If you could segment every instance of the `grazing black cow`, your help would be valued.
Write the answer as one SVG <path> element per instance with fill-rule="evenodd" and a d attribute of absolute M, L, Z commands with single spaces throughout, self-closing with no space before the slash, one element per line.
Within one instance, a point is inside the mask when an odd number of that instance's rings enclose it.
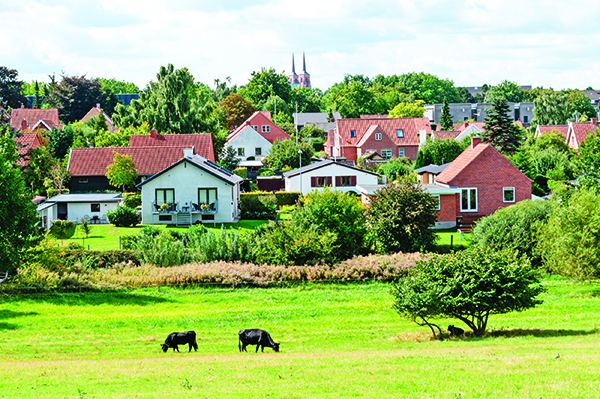
<path fill-rule="evenodd" d="M 451 325 L 448 326 L 448 331 L 450 332 L 452 336 L 460 336 L 464 335 L 464 330 L 460 328 Z"/>
<path fill-rule="evenodd" d="M 247 352 L 246 347 L 248 345 L 257 345 L 256 353 L 260 347 L 263 353 L 264 351 L 264 347 L 271 347 L 275 352 L 279 352 L 279 343 L 275 343 L 272 339 L 269 333 L 263 330 L 259 329 L 243 329 L 239 331 L 239 342 L 238 346 L 240 352 L 245 351 Z"/>
<path fill-rule="evenodd" d="M 165 341 L 165 343 L 161 345 L 163 352 L 167 352 L 169 348 L 173 348 L 173 351 L 177 350 L 179 353 L 178 345 L 182 345 L 189 344 L 189 353 L 192 349 L 192 346 L 196 352 L 198 348 L 196 340 L 196 333 L 193 331 L 188 331 L 186 332 L 176 332 L 169 334 Z"/>

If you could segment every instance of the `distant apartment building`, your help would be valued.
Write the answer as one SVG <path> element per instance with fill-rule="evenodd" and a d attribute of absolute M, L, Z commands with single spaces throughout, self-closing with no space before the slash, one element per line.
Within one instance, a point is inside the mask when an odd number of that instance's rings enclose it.
<path fill-rule="evenodd" d="M 476 122 L 483 122 L 488 110 L 492 108 L 491 103 L 451 103 L 449 106 L 453 121 L 456 124 L 464 122 L 466 120 L 473 120 Z M 533 110 L 534 106 L 533 102 L 525 102 L 517 103 L 509 102 L 510 111 L 510 115 L 514 121 L 521 121 L 527 127 L 534 117 Z M 431 104 L 425 106 L 425 117 L 429 118 L 430 123 L 439 124 L 441 117 L 443 104 Z"/>

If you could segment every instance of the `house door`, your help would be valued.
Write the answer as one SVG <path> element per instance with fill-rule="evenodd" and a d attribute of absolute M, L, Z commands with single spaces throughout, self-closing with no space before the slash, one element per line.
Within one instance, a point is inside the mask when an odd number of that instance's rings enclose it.
<path fill-rule="evenodd" d="M 60 202 L 56 205 L 58 205 L 57 212 L 58 210 L 58 216 L 57 214 L 58 219 L 63 220 L 68 220 L 68 213 L 67 208 L 68 210 L 68 205 L 69 204 Z"/>

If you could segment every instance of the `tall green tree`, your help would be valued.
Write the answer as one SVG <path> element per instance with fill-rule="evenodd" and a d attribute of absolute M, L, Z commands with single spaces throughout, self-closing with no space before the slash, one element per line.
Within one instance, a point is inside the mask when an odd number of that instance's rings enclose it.
<path fill-rule="evenodd" d="M 31 201 L 31 195 L 25 184 L 21 170 L 15 167 L 17 156 L 15 140 L 4 132 L 0 132 L 0 212 L 4 215 L 0 219 L 0 265 L 12 272 L 19 265 L 24 251 L 34 243 L 37 236 L 37 222 L 36 207 Z"/>
<path fill-rule="evenodd" d="M 297 104 L 297 113 L 315 113 L 322 112 L 321 107 L 321 103 L 323 95 L 322 91 L 316 88 L 303 88 L 297 87 L 291 89 L 291 98 L 289 103 L 290 111 L 294 113 L 296 110 L 296 104 Z"/>
<path fill-rule="evenodd" d="M 454 125 L 451 113 L 449 107 L 448 102 L 445 101 L 443 104 L 441 117 L 440 120 L 441 130 L 444 131 L 454 131 Z"/>
<path fill-rule="evenodd" d="M 103 78 L 99 78 L 100 82 L 105 93 L 111 92 L 117 94 L 133 94 L 139 92 L 139 88 L 134 83 L 130 82 L 122 81 L 118 81 L 114 78 L 107 79 Z"/>
<path fill-rule="evenodd" d="M 491 144 L 500 151 L 506 153 L 514 153 L 519 147 L 522 135 L 518 127 L 514 124 L 512 119 L 509 115 L 510 107 L 504 98 L 496 99 L 491 102 L 492 107 L 487 113 L 487 117 L 483 119 L 485 123 L 484 131 L 481 135 L 482 141 Z"/>
<path fill-rule="evenodd" d="M 310 143 L 303 141 L 298 144 L 296 144 L 294 140 L 285 140 L 281 141 L 275 141 L 267 158 L 268 165 L 275 170 L 281 170 L 287 167 L 294 169 L 300 167 L 300 157 L 302 160 L 302 165 L 304 166 L 309 165 L 311 159 L 314 154 L 314 149 Z M 301 154 L 298 153 L 300 149 Z"/>
<path fill-rule="evenodd" d="M 415 102 L 411 103 L 407 103 L 401 102 L 395 106 L 392 110 L 389 111 L 388 118 L 422 118 L 425 112 L 424 101 L 420 100 L 416 100 Z"/>
<path fill-rule="evenodd" d="M 19 108 L 22 104 L 27 106 L 27 98 L 21 94 L 22 86 L 22 81 L 18 80 L 18 71 L 15 69 L 10 69 L 5 66 L 0 66 L 0 98 L 3 98 L 7 105 L 12 108 Z"/>
<path fill-rule="evenodd" d="M 595 131 L 596 132 L 589 133 L 585 141 L 579 146 L 579 156 L 575 158 L 574 162 L 579 176 L 577 180 L 580 186 L 595 189 L 600 189 L 600 128 Z"/>
<path fill-rule="evenodd" d="M 27 186 L 33 195 L 45 195 L 45 188 L 43 184 L 45 180 L 48 176 L 54 163 L 54 160 L 49 150 L 44 146 L 39 146 L 29 150 L 26 157 L 30 160 L 24 169 L 24 179 Z"/>
<path fill-rule="evenodd" d="M 221 101 L 219 107 L 223 110 L 225 118 L 225 125 L 228 131 L 232 131 L 238 127 L 256 111 L 256 107 L 251 102 L 247 100 L 239 93 L 231 93 Z"/>
<path fill-rule="evenodd" d="M 459 156 L 466 148 L 462 142 L 459 142 L 453 139 L 436 139 L 434 140 L 427 140 L 420 148 L 415 168 L 418 168 L 432 164 L 440 165 L 451 162 Z"/>
<path fill-rule="evenodd" d="M 534 104 L 532 126 L 543 125 L 564 125 L 575 114 L 584 115 L 588 118 L 596 116 L 596 111 L 586 95 L 577 90 L 567 89 L 559 92 L 550 91 L 550 90 L 545 91 L 534 100 Z"/>
<path fill-rule="evenodd" d="M 125 192 L 126 186 L 134 184 L 137 177 L 138 176 L 135 164 L 131 156 L 118 154 L 117 152 L 113 152 L 114 154 L 113 162 L 108 165 L 106 175 L 111 185 L 118 187 L 122 187 L 123 192 Z"/>
<path fill-rule="evenodd" d="M 504 99 L 509 102 L 518 102 L 522 101 L 523 95 L 523 91 L 519 85 L 515 82 L 512 82 L 507 80 L 503 80 L 500 84 L 490 87 L 487 93 L 487 101 L 490 102 L 500 99 Z"/>
<path fill-rule="evenodd" d="M 349 85 L 346 85 L 334 95 L 332 101 L 337 111 L 345 118 L 358 118 L 362 115 L 368 115 L 382 113 L 386 113 L 387 111 L 386 107 L 376 100 L 373 91 L 365 87 L 361 84 L 357 82 L 353 82 Z"/>
<path fill-rule="evenodd" d="M 139 126 L 146 121 L 152 128 L 165 133 L 185 133 L 214 132 L 219 131 L 219 120 L 214 114 L 216 106 L 210 98 L 210 90 L 205 86 L 199 83 L 195 83 L 194 79 L 187 68 L 176 69 L 170 63 L 167 67 L 161 66 L 157 75 L 157 82 L 151 81 L 140 94 L 140 99 L 132 101 L 128 107 L 119 104 L 113 117 L 116 124 L 121 127 Z"/>
<path fill-rule="evenodd" d="M 244 89 L 241 89 L 241 94 L 260 109 L 262 109 L 265 102 L 273 95 L 278 96 L 287 103 L 289 103 L 291 96 L 291 86 L 286 76 L 282 73 L 277 73 L 274 68 L 262 68 L 261 71 L 253 71 L 251 74 L 251 78 Z"/>

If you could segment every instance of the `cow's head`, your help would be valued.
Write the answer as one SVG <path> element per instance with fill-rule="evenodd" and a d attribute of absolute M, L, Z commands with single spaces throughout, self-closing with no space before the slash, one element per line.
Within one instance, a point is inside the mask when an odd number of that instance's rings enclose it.
<path fill-rule="evenodd" d="M 275 352 L 279 352 L 279 345 L 281 344 L 277 343 L 274 343 L 273 348 L 273 349 Z"/>
<path fill-rule="evenodd" d="M 163 351 L 163 352 L 167 352 L 169 348 L 169 345 L 165 343 L 163 343 L 162 345 L 161 343 L 161 347 Z"/>

